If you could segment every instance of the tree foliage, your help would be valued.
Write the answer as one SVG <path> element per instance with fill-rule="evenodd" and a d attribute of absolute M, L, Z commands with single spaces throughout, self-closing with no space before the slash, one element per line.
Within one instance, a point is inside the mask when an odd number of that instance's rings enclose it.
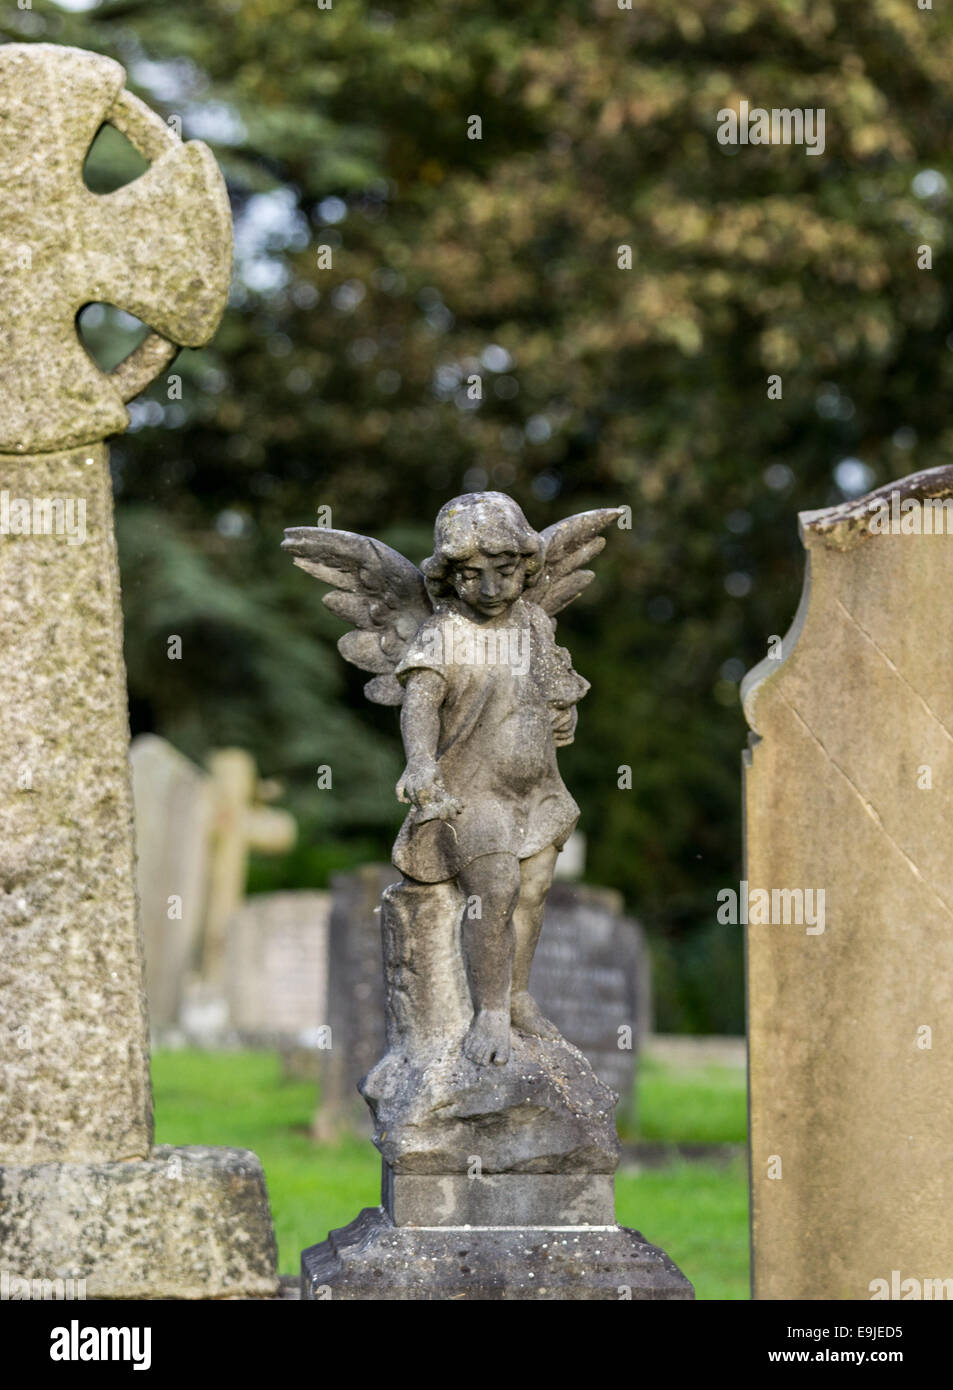
<path fill-rule="evenodd" d="M 213 350 L 180 357 L 181 401 L 160 380 L 136 410 L 134 432 L 114 447 L 134 719 L 194 753 L 232 739 L 254 748 L 265 771 L 281 773 L 313 839 L 385 853 L 397 816 L 391 792 L 400 764 L 393 714 L 368 708 L 332 646 L 339 625 L 319 607 L 317 589 L 277 552 L 281 529 L 330 506 L 335 526 L 378 534 L 418 559 L 429 551 L 425 524 L 451 494 L 488 485 L 511 491 L 539 528 L 584 506 L 629 504 L 634 526 L 611 536 L 596 584 L 560 624 L 577 666 L 593 683 L 563 768 L 584 812 L 591 879 L 617 885 L 654 934 L 662 1027 L 741 1028 L 740 936 L 714 923 L 715 891 L 740 875 L 738 678 L 791 618 L 801 581 L 795 513 L 922 467 L 952 462 L 949 211 L 953 82 L 947 55 L 953 20 L 902 0 L 639 0 L 627 11 L 614 0 L 451 0 L 390 9 L 354 0 L 325 9 L 302 0 L 109 0 L 87 13 L 7 11 L 5 37 L 74 43 L 118 56 L 144 99 L 211 143 L 228 177 L 236 219 L 237 269 L 231 307 Z M 746 99 L 758 106 L 824 108 L 827 145 L 818 158 L 795 146 L 724 146 L 716 140 L 717 112 Z M 334 766 L 334 793 L 314 790 L 317 764 Z M 166 661 L 168 633 L 184 634 L 183 661 Z M 931 246 L 932 270 L 918 269 L 920 246 Z M 619 767 L 632 767 L 632 790 L 619 789 Z M 767 378 L 777 375 L 783 396 L 769 400 Z"/>

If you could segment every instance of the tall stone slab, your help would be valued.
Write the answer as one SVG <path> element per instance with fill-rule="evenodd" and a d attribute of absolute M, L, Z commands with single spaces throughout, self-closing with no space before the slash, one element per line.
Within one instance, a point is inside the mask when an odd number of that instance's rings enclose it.
<path fill-rule="evenodd" d="M 0 1158 L 4 1162 L 142 1158 L 151 1147 L 152 1115 L 140 950 L 137 934 L 125 679 L 108 460 L 102 444 L 80 450 L 26 457 L 2 467 L 2 486 L 15 497 L 75 499 L 85 505 L 85 540 L 72 545 L 67 535 L 4 535 L 0 541 L 0 604 L 5 654 L 0 666 L 0 745 L 4 772 L 0 786 L 0 855 L 2 859 L 0 986 L 5 1027 L 0 1032 Z"/>
<path fill-rule="evenodd" d="M 741 691 L 751 733 L 745 766 L 747 944 L 754 1295 L 761 1299 L 865 1299 L 894 1296 L 904 1281 L 953 1277 L 953 1227 L 950 1222 L 950 1154 L 953 1147 L 953 852 L 953 535 L 953 468 L 916 474 L 853 503 L 799 516 L 807 567 L 802 601 L 792 628 L 776 651 L 748 674 Z"/>
<path fill-rule="evenodd" d="M 226 190 L 208 149 L 181 142 L 155 114 L 124 90 L 124 70 L 110 59 L 54 45 L 9 45 L 0 48 L 0 287 L 4 308 L 0 333 L 0 612 L 3 634 L 0 701 L 0 1267 L 19 1278 L 83 1278 L 90 1297 L 266 1296 L 275 1289 L 274 1241 L 261 1169 L 255 1156 L 240 1150 L 153 1150 L 142 951 L 136 911 L 133 824 L 121 618 L 106 437 L 128 424 L 125 405 L 184 345 L 199 346 L 211 338 L 224 307 L 230 268 L 230 226 Z M 94 299 L 108 301 L 146 321 L 153 331 L 113 374 L 101 373 L 76 338 L 76 312 Z M 107 196 L 93 196 L 81 180 L 85 154 L 104 121 L 123 131 L 151 165 L 143 177 Z M 183 1231 L 219 1252 L 213 1261 L 195 1260 L 181 1247 Z"/>

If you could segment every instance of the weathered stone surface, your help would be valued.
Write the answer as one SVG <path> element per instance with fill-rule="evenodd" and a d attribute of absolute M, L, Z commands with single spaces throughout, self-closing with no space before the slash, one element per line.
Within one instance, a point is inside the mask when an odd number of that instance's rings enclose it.
<path fill-rule="evenodd" d="M 433 885 L 422 892 L 405 883 L 398 895 L 400 875 L 391 865 L 366 865 L 356 872 L 334 876 L 329 952 L 329 1017 L 334 1047 L 320 1058 L 321 1104 L 314 1125 L 319 1138 L 330 1138 L 346 1129 L 367 1130 L 369 1121 L 356 1089 L 359 1078 L 369 1071 L 387 1048 L 386 1013 L 395 1039 L 408 1033 L 407 1018 L 417 1016 L 417 1028 L 438 1035 L 450 1020 L 456 1028 L 466 1028 L 468 996 L 456 944 L 464 903 L 452 887 L 441 886 L 443 900 Z M 628 1099 L 634 1086 L 640 1036 L 649 1012 L 649 970 L 640 925 L 624 916 L 620 894 L 608 889 L 556 881 L 550 891 L 530 979 L 531 993 L 562 1035 L 582 1051 L 602 1082 Z M 439 964 L 440 987 L 435 989 L 415 962 L 432 946 Z M 409 917 L 415 897 L 421 899 L 420 940 L 415 939 Z M 313 1076 L 313 1060 L 302 1055 L 295 1064 L 298 1077 Z M 381 895 L 391 886 L 388 902 L 381 920 Z M 390 1006 L 385 1005 L 385 970 Z M 385 964 L 381 967 L 382 939 Z"/>
<path fill-rule="evenodd" d="M 142 954 L 134 887 L 134 848 L 122 631 L 107 455 L 100 439 L 127 422 L 121 402 L 140 390 L 181 344 L 207 341 L 224 304 L 231 250 L 224 185 L 207 149 L 181 149 L 161 120 L 121 91 L 123 70 L 98 56 L 41 44 L 0 48 L 0 171 L 6 196 L 0 215 L 0 280 L 5 306 L 0 363 L 0 502 L 0 616 L 5 642 L 0 689 L 0 989 L 5 1009 L 0 1051 L 0 1262 L 17 1280 L 84 1279 L 92 1297 L 213 1297 L 270 1295 L 277 1289 L 268 1200 L 257 1159 L 242 1150 L 150 1150 L 152 1131 Z M 76 339 L 75 315 L 84 303 L 101 297 L 159 329 L 109 377 L 99 372 Z M 82 186 L 82 160 L 103 119 L 123 130 L 154 166 L 140 179 L 105 199 Z"/>
<path fill-rule="evenodd" d="M 368 1208 L 347 1227 L 330 1233 L 328 1240 L 302 1252 L 302 1298 L 309 1300 L 519 1301 L 540 1300 L 690 1300 L 695 1296 L 691 1285 L 664 1252 L 646 1242 L 639 1232 L 612 1225 L 571 1228 L 396 1228 L 381 1210 Z"/>
<path fill-rule="evenodd" d="M 94 445 L 74 452 L 13 459 L 0 456 L 0 489 L 19 499 L 70 499 L 84 519 L 85 539 L 72 545 L 67 534 L 0 535 L 0 624 L 5 638 L 0 680 L 0 994 L 4 1002 L 0 1032 L 0 1162 L 142 1158 L 150 1148 L 152 1119 L 140 943 L 135 899 L 132 806 L 128 760 L 128 723 L 110 481 L 105 447 Z"/>
<path fill-rule="evenodd" d="M 618 1146 L 613 1113 L 617 1095 L 597 1081 L 586 1058 L 560 1037 L 549 1041 L 512 1031 L 509 1061 L 487 1067 L 470 1061 L 461 1047 L 473 1013 L 459 943 L 464 900 L 453 884 L 422 885 L 405 882 L 388 887 L 381 898 L 389 1051 L 360 1084 L 376 1122 L 374 1141 L 394 1172 L 465 1173 L 476 1154 L 485 1172 L 612 1172 L 617 1164 Z"/>
<path fill-rule="evenodd" d="M 614 1225 L 614 1180 L 611 1174 L 480 1173 L 435 1175 L 395 1173 L 385 1162 L 382 1181 L 382 1207 L 395 1226 L 545 1226 Z"/>
<path fill-rule="evenodd" d="M 948 1179 L 953 1138 L 953 1052 L 942 1041 L 953 1006 L 953 682 L 953 536 L 879 533 L 870 524 L 895 488 L 903 501 L 953 496 L 953 469 L 939 469 L 893 484 L 858 502 L 799 518 L 808 567 L 801 607 L 782 647 L 783 661 L 767 660 L 748 675 L 743 687 L 744 708 L 753 733 L 745 762 L 747 891 L 809 889 L 825 892 L 824 926 L 753 922 L 747 928 L 754 1290 L 760 1299 L 869 1299 L 876 1279 L 947 1276 L 953 1271 Z"/>
<path fill-rule="evenodd" d="M 317 1030 L 326 1024 L 327 996 L 327 941 L 330 895 L 323 892 L 286 892 L 254 895 L 229 920 L 226 937 L 225 981 L 230 1024 L 246 1041 L 272 1045 L 284 1038 L 296 1038 L 317 1048 Z"/>
<path fill-rule="evenodd" d="M 213 806 L 208 777 L 164 739 L 148 733 L 133 740 L 130 752 L 133 780 L 137 857 L 137 884 L 144 945 L 149 1021 L 153 1029 L 177 1024 L 185 981 L 195 964 L 201 938 L 207 891 L 209 847 Z"/>
<path fill-rule="evenodd" d="M 182 344 L 197 348 L 211 338 L 225 306 L 231 266 L 230 216 L 224 183 L 209 149 L 199 142 L 182 143 L 168 125 L 124 89 L 124 71 L 118 63 L 99 55 L 49 44 L 8 44 L 0 48 L 0 186 L 17 194 L 4 199 L 0 211 L 0 262 L 3 266 L 4 309 L 0 345 L 0 453 L 47 452 L 99 440 L 127 428 L 125 402 L 140 391 Z M 157 330 L 113 375 L 102 373 L 78 341 L 75 315 L 88 302 L 113 303 Z M 117 126 L 152 164 L 142 177 L 108 195 L 92 195 L 83 182 L 83 159 L 104 121 Z"/>
<path fill-rule="evenodd" d="M 510 1060 L 503 1066 L 482 1067 L 470 1062 L 453 1046 L 415 1057 L 392 1049 L 362 1082 L 361 1090 L 375 1117 L 375 1144 L 395 1173 L 465 1173 L 477 1157 L 484 1173 L 613 1173 L 620 1153 L 613 1114 L 617 1096 L 597 1080 L 583 1055 L 562 1039 L 551 1041 L 514 1034 Z"/>
<path fill-rule="evenodd" d="M 64 1163 L 0 1166 L 0 1266 L 22 1279 L 85 1279 L 88 1299 L 190 1299 L 267 1298 L 277 1294 L 276 1251 L 264 1178 L 257 1156 L 243 1149 L 157 1147 L 149 1157 L 130 1162 Z"/>

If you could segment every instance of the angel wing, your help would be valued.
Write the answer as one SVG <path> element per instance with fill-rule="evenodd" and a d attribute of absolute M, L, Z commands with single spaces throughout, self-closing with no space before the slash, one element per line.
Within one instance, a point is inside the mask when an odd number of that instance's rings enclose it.
<path fill-rule="evenodd" d="M 334 589 L 323 597 L 325 606 L 354 627 L 337 641 L 338 650 L 351 663 L 376 676 L 363 687 L 368 700 L 382 705 L 400 705 L 404 691 L 393 674 L 417 629 L 434 611 L 420 570 L 400 553 L 370 537 L 324 527 L 294 527 L 286 530 L 281 549 L 292 553 L 296 565 Z"/>
<path fill-rule="evenodd" d="M 546 545 L 543 571 L 535 587 L 528 596 L 552 618 L 577 597 L 595 577 L 594 572 L 583 567 L 605 547 L 606 539 L 601 533 L 624 514 L 624 508 L 604 508 L 589 511 L 568 517 L 541 532 Z"/>

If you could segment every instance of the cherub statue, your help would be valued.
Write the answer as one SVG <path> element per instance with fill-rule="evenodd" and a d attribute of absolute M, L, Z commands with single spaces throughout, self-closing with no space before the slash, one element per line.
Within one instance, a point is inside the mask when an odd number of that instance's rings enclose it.
<path fill-rule="evenodd" d="M 323 598 L 327 608 L 356 627 L 337 643 L 344 658 L 376 676 L 364 688 L 370 701 L 402 706 L 401 729 L 407 761 L 396 795 L 411 806 L 394 846 L 393 863 L 415 884 L 455 883 L 471 908 L 462 915 L 461 943 L 474 1013 L 462 1049 L 477 1066 L 509 1061 L 511 1029 L 540 1038 L 560 1037 L 528 992 L 530 971 L 557 856 L 580 815 L 557 770 L 556 747 L 573 742 L 577 705 L 590 686 L 572 668 L 569 653 L 554 642 L 555 617 L 595 576 L 583 566 L 606 545 L 602 532 L 623 514 L 621 509 L 602 509 L 574 515 L 537 534 L 514 501 L 500 492 L 480 492 L 456 497 L 442 508 L 435 523 L 434 553 L 418 568 L 393 549 L 367 537 L 319 526 L 287 529 L 283 546 L 301 567 L 336 590 Z"/>

